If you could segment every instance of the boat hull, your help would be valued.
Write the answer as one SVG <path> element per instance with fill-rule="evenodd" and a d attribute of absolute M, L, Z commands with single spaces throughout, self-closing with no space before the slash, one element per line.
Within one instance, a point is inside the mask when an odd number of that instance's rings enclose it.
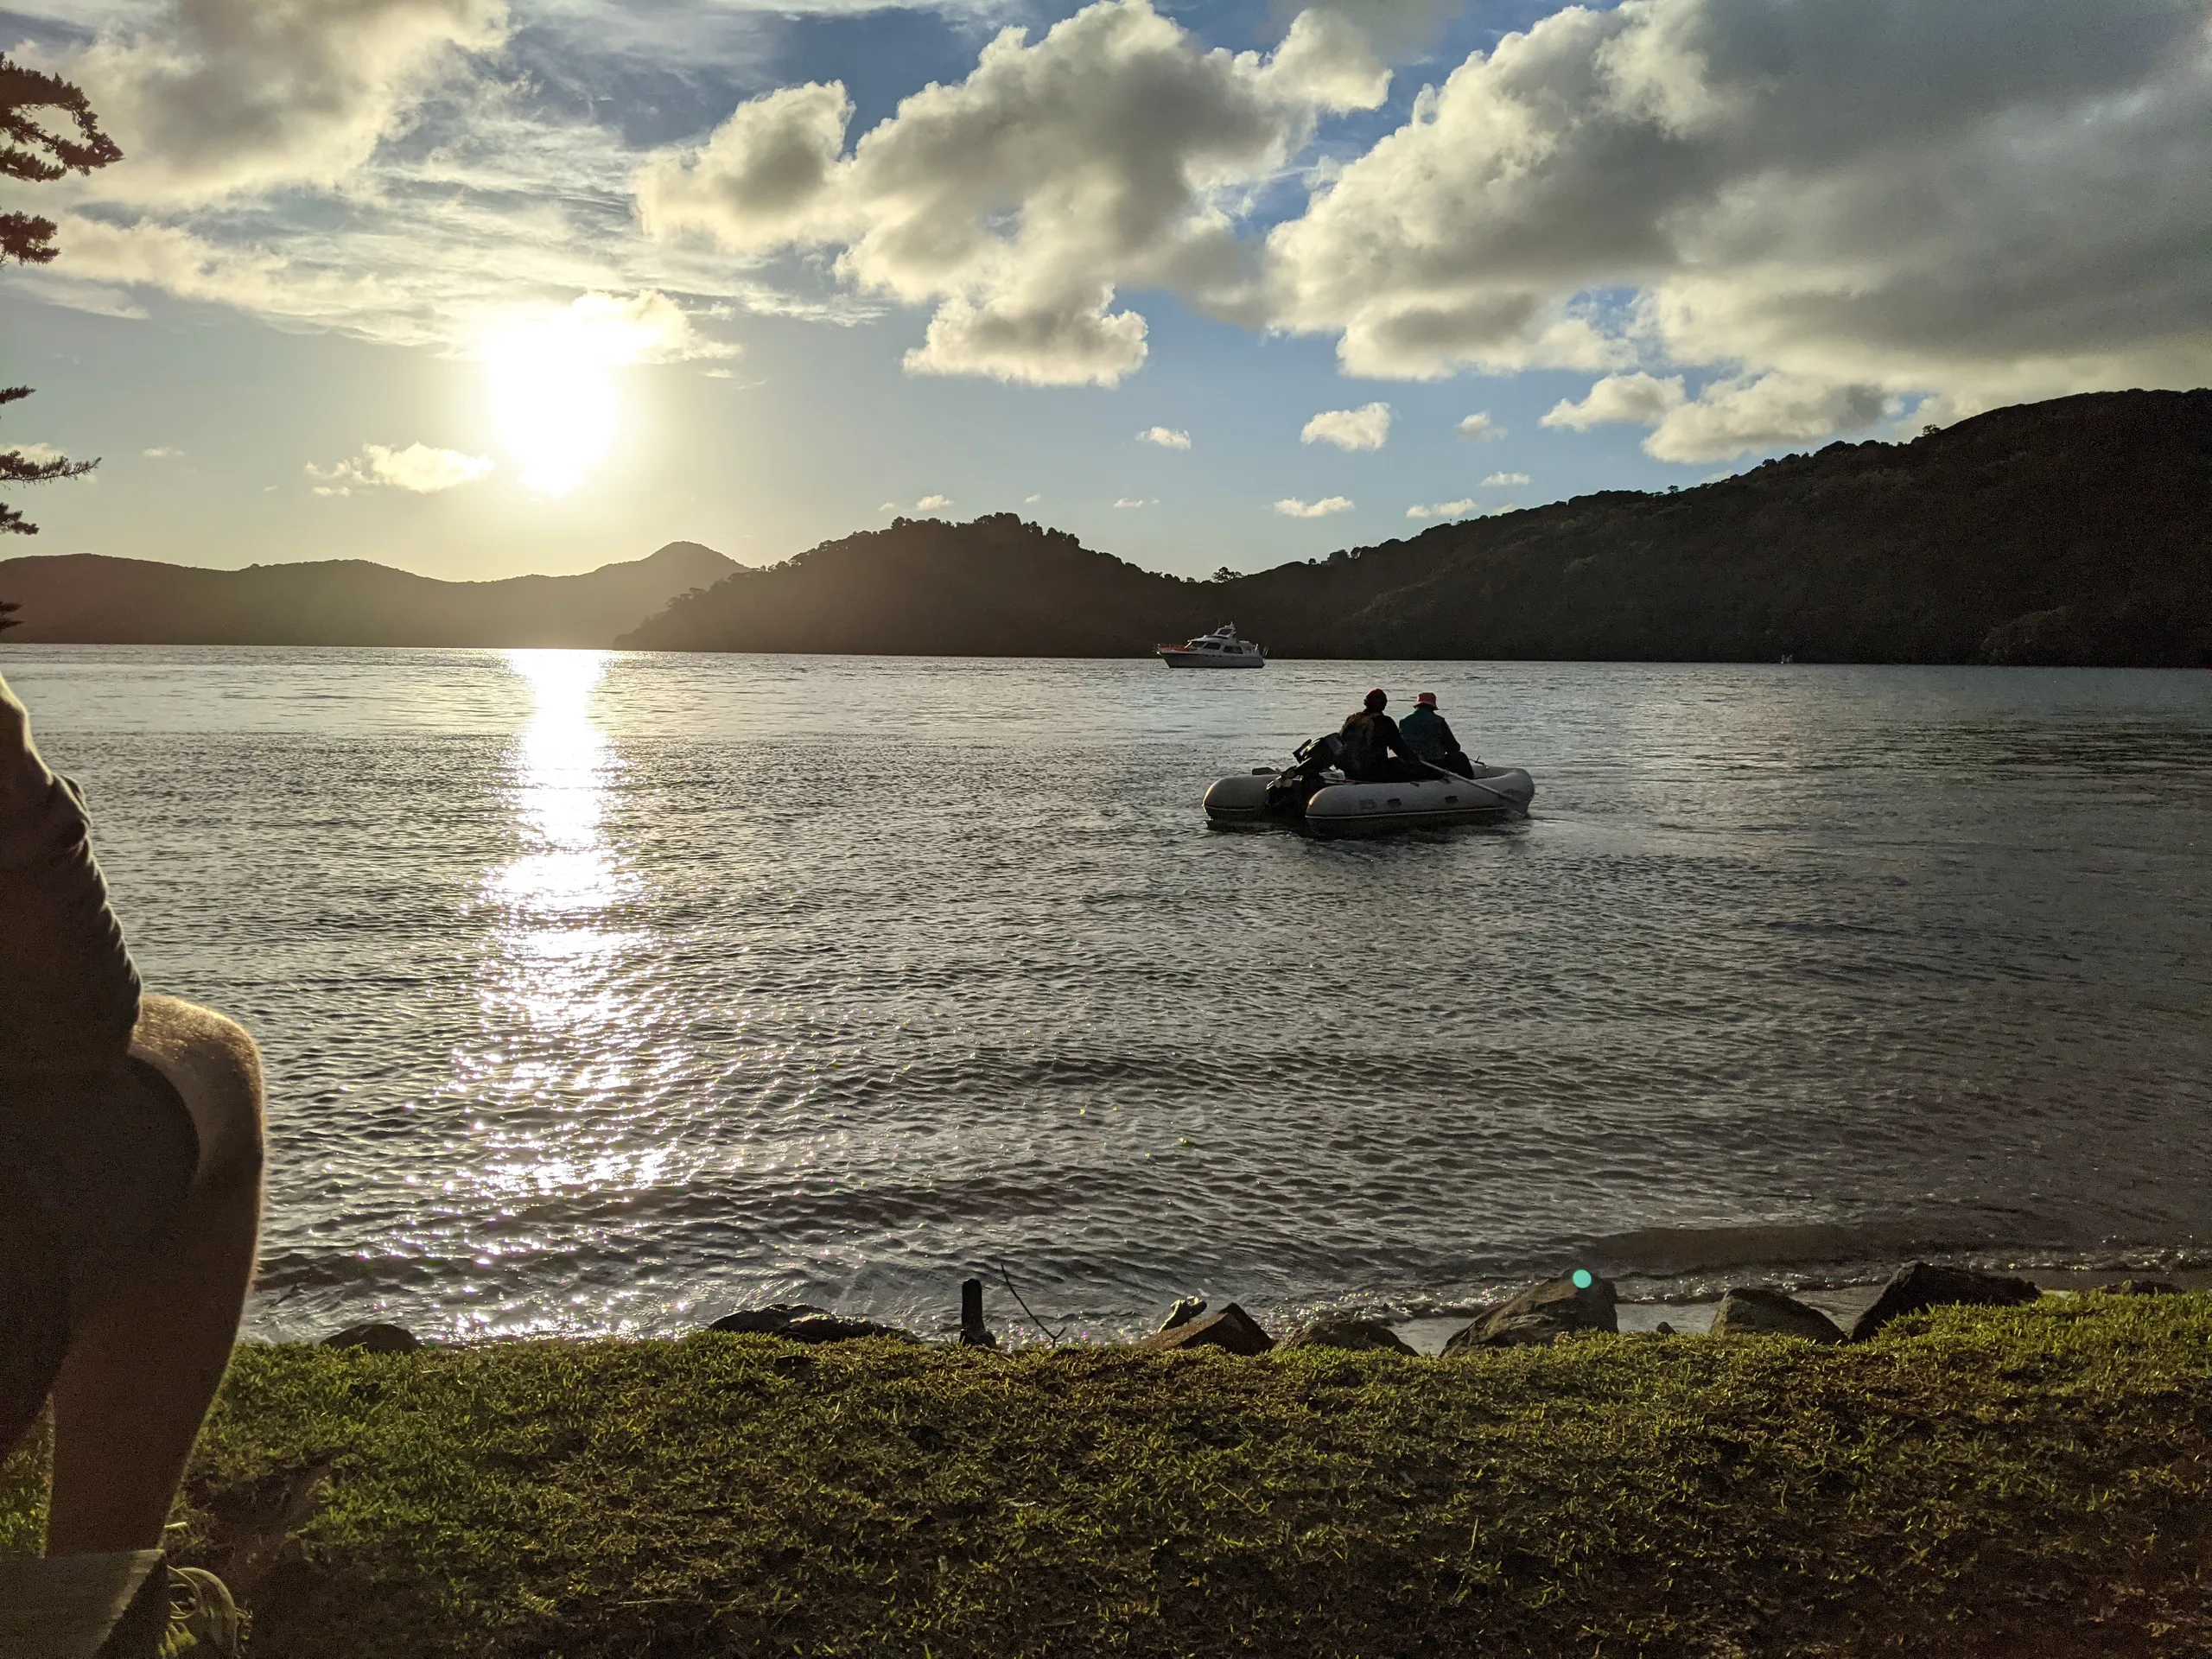
<path fill-rule="evenodd" d="M 1439 778 L 1414 782 L 1370 784 L 1347 782 L 1325 785 L 1303 802 L 1270 800 L 1269 787 L 1281 774 L 1262 772 L 1220 779 L 1209 791 L 1205 802 L 1210 821 L 1221 824 L 1288 823 L 1323 836 L 1363 836 L 1423 826 L 1495 823 L 1525 816 L 1535 790 L 1532 778 L 1522 769 L 1484 767 L 1471 779 Z"/>
<path fill-rule="evenodd" d="M 1171 667 L 1213 670 L 1265 667 L 1267 660 L 1263 653 L 1236 654 L 1226 652 L 1201 652 L 1164 650 L 1156 651 L 1156 655 Z"/>

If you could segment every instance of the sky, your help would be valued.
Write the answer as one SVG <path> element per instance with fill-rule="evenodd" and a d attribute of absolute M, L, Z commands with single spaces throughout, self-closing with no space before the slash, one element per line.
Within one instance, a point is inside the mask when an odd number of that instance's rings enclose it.
<path fill-rule="evenodd" d="M 1015 512 L 1156 570 L 1249 570 L 1599 489 L 1684 486 L 1837 439 L 1895 438 L 2005 404 L 2079 391 L 2212 381 L 2212 0 L 1645 0 L 1564 9 L 1536 0 L 880 4 L 830 0 L 80 0 L 0 14 L 0 48 L 82 85 L 126 159 L 86 179 L 0 188 L 0 205 L 56 219 L 60 258 L 0 274 L 0 376 L 38 390 L 0 415 L 0 442 L 102 461 L 94 476 L 13 497 L 44 529 L 0 554 L 91 552 L 212 565 L 359 556 L 456 580 L 586 569 L 686 538 L 760 564 L 895 518 Z"/>

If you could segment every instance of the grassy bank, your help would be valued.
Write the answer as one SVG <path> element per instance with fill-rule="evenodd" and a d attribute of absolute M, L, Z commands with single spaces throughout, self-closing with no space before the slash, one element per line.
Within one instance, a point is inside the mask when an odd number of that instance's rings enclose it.
<path fill-rule="evenodd" d="M 2094 1297 L 1908 1318 L 1863 1348 L 1823 1350 L 1785 1338 L 1609 1338 L 1444 1361 L 1304 1351 L 1254 1359 L 1096 1350 L 1017 1357 L 869 1343 L 809 1350 L 762 1338 L 703 1336 L 673 1343 L 531 1344 L 384 1357 L 293 1347 L 242 1349 L 190 1479 L 182 1554 L 257 1582 L 257 1650 L 289 1659 L 430 1659 L 430 1656 L 1017 1655 L 2192 1655 L 2212 1649 L 2212 1297 Z M 0 1548 L 35 1537 L 36 1462 L 22 1455 L 0 1477 Z"/>

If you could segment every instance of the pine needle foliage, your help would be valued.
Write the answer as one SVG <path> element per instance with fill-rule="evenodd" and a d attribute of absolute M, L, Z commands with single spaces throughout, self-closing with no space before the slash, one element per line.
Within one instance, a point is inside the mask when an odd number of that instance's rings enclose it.
<path fill-rule="evenodd" d="M 102 131 L 82 90 L 55 75 L 26 67 L 0 54 L 0 177 L 31 183 L 56 181 L 71 173 L 86 174 L 121 159 L 122 150 Z M 45 265 L 56 257 L 54 220 L 14 211 L 0 213 L 0 261 Z M 91 472 L 99 461 L 78 462 L 59 456 L 32 457 L 18 448 L 0 452 L 0 487 L 78 477 Z M 0 503 L 0 533 L 35 534 L 39 529 L 19 510 Z M 0 405 L 30 396 L 29 386 L 0 388 Z M 60 120 L 48 120 L 47 111 L 56 111 Z M 14 625 L 0 619 L 0 629 Z"/>

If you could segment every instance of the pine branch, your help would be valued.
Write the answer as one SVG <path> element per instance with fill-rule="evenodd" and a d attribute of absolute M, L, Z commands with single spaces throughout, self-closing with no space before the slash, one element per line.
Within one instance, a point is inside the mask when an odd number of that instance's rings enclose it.
<path fill-rule="evenodd" d="M 78 477 L 91 472 L 99 461 L 77 462 L 60 455 L 46 460 L 32 460 L 19 450 L 0 451 L 0 485 L 40 483 Z"/>
<path fill-rule="evenodd" d="M 55 181 L 72 171 L 84 175 L 122 159 L 120 149 L 101 130 L 83 91 L 58 76 L 26 68 L 0 54 L 0 177 L 30 182 Z M 42 217 L 13 212 L 0 214 L 0 264 L 9 259 L 29 264 L 43 264 L 54 259 L 54 222 Z M 32 118 L 30 111 L 57 110 L 66 120 L 49 126 Z"/>

